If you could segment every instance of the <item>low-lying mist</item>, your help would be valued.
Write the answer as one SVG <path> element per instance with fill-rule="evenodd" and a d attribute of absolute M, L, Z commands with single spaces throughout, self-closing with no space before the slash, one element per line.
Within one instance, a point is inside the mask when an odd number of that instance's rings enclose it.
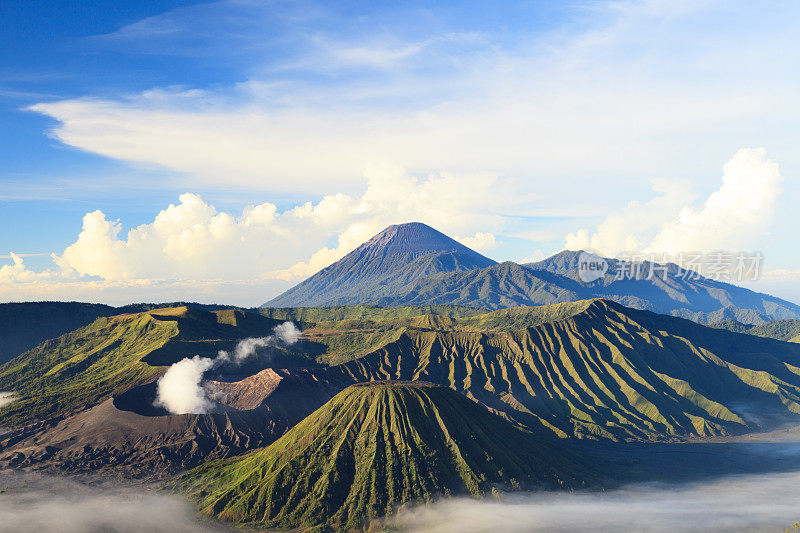
<path fill-rule="evenodd" d="M 83 484 L 61 477 L 47 476 L 30 473 L 3 471 L 0 476 L 0 531 L 20 533 L 32 532 L 85 533 L 136 533 L 140 532 L 167 533 L 208 533 L 228 530 L 212 525 L 202 523 L 196 516 L 195 511 L 189 503 L 181 498 L 154 493 L 143 488 L 108 484 L 101 487 Z"/>
<path fill-rule="evenodd" d="M 546 532 L 550 533 L 587 531 L 598 532 L 635 531 L 645 533 L 770 531 L 781 532 L 800 519 L 800 472 L 726 477 L 714 482 L 674 485 L 634 485 L 623 489 L 599 493 L 505 495 L 501 500 L 485 501 L 462 498 L 442 501 L 433 505 L 401 511 L 392 523 L 402 531 L 415 532 Z"/>
<path fill-rule="evenodd" d="M 0 407 L 1 407 L 10 403 L 16 399 L 16 395 L 14 392 L 6 391 L 0 391 Z"/>

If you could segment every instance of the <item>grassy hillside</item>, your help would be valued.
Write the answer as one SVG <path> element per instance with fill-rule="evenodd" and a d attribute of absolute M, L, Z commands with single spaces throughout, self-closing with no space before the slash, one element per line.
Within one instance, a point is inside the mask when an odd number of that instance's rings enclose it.
<path fill-rule="evenodd" d="M 744 324 L 734 320 L 727 320 L 712 325 L 712 327 L 742 333 L 785 341 L 791 341 L 800 336 L 800 320 L 788 319 L 783 320 L 776 320 L 759 325 Z"/>
<path fill-rule="evenodd" d="M 509 308 L 490 312 L 473 308 L 446 306 L 412 306 L 383 308 L 366 306 L 327 308 L 261 309 L 267 316 L 298 321 L 304 326 L 304 337 L 311 345 L 309 350 L 317 355 L 317 360 L 326 364 L 338 364 L 358 358 L 397 340 L 409 328 L 448 331 L 509 331 L 536 326 L 549 321 L 559 320 L 585 310 L 591 301 L 583 301 L 549 306 Z"/>
<path fill-rule="evenodd" d="M 277 308 L 261 308 L 256 311 L 266 317 L 283 321 L 290 320 L 302 324 L 310 326 L 321 323 L 351 321 L 355 322 L 362 321 L 379 322 L 410 318 L 428 314 L 453 318 L 469 317 L 485 313 L 484 309 L 446 305 L 407 306 L 391 307 L 384 307 L 365 305 L 355 305 L 351 306 Z"/>
<path fill-rule="evenodd" d="M 255 315 L 236 310 L 209 312 L 181 307 L 152 310 L 154 311 L 99 318 L 89 325 L 52 340 L 47 341 L 0 367 L 0 390 L 15 391 L 20 399 L 0 408 L 0 426 L 14 425 L 30 419 L 39 419 L 67 413 L 97 404 L 113 395 L 155 379 L 171 364 L 187 356 L 199 355 L 213 357 L 221 349 L 231 349 L 237 340 L 244 337 L 268 335 L 277 322 Z"/>
<path fill-rule="evenodd" d="M 384 379 L 424 380 L 452 387 L 527 427 L 547 427 L 560 436 L 598 437 L 652 440 L 679 436 L 739 433 L 794 420 L 800 412 L 800 345 L 708 328 L 685 320 L 632 309 L 597 299 L 569 317 L 523 329 L 507 331 L 432 330 L 408 328 L 397 339 L 373 353 L 347 363 L 314 372 L 320 381 L 343 384 Z M 565 313 L 563 308 L 553 316 Z"/>
<path fill-rule="evenodd" d="M 143 303 L 126 305 L 122 307 L 113 307 L 105 305 L 76 302 L 44 302 L 0 303 L 0 365 L 47 340 L 53 339 L 69 332 L 88 325 L 98 318 L 130 313 L 137 313 L 160 308 L 185 306 L 196 309 L 211 310 L 223 309 L 223 306 L 192 303 L 152 304 Z"/>
<path fill-rule="evenodd" d="M 12 303 L 0 304 L 0 365 L 46 340 L 54 338 L 89 324 L 99 317 L 113 315 L 114 308 L 104 305 L 73 302 L 38 302 L 34 303 Z"/>
<path fill-rule="evenodd" d="M 178 486 L 197 498 L 204 513 L 226 520 L 264 528 L 310 528 L 341 530 L 360 529 L 373 520 L 392 513 L 402 504 L 427 502 L 437 497 L 464 494 L 483 497 L 497 485 L 509 488 L 555 488 L 580 486 L 583 482 L 577 472 L 588 468 L 566 451 L 560 451 L 547 441 L 541 442 L 450 389 L 422 384 L 378 383 L 346 389 L 267 448 L 238 459 L 209 462 L 181 477 Z"/>

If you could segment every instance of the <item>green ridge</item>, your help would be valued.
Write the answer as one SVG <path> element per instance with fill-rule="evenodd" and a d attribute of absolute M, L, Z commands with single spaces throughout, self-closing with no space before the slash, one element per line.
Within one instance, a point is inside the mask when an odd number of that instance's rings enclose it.
<path fill-rule="evenodd" d="M 800 412 L 800 347 L 794 344 L 712 329 L 685 320 L 627 308 L 608 301 L 590 301 L 583 312 L 521 330 L 503 331 L 439 331 L 408 329 L 397 340 L 361 358 L 316 372 L 318 379 L 336 384 L 391 379 L 430 381 L 462 392 L 527 427 L 547 427 L 560 436 L 599 437 L 617 439 L 655 440 L 694 435 L 706 436 L 746 432 L 794 420 Z M 758 411 L 758 419 L 749 415 Z"/>
<path fill-rule="evenodd" d="M 800 320 L 790 319 L 776 320 L 760 325 L 743 324 L 734 320 L 727 320 L 712 325 L 712 327 L 742 333 L 784 341 L 797 342 L 794 340 L 800 337 Z"/>
<path fill-rule="evenodd" d="M 304 333 L 306 340 L 324 345 L 324 352 L 316 358 L 324 364 L 338 364 L 358 358 L 399 339 L 404 332 L 410 329 L 453 331 L 512 331 L 540 325 L 544 323 L 559 320 L 584 311 L 591 304 L 590 300 L 545 306 L 511 308 L 489 312 L 472 308 L 461 308 L 449 306 L 378 308 L 363 306 L 311 309 L 306 308 L 274 310 L 266 309 L 261 311 L 275 311 L 266 316 L 297 321 L 305 326 Z"/>
<path fill-rule="evenodd" d="M 33 419 L 40 419 L 65 414 L 97 404 L 114 395 L 139 385 L 152 381 L 164 372 L 167 366 L 185 357 L 197 355 L 214 357 L 220 349 L 230 350 L 239 338 L 268 335 L 277 322 L 257 315 L 235 310 L 225 310 L 210 312 L 182 307 L 177 307 L 97 319 L 89 325 L 41 344 L 0 367 L 0 390 L 16 391 L 18 399 L 0 409 L 0 426 L 15 425 Z"/>
<path fill-rule="evenodd" d="M 575 472 L 590 470 L 573 455 L 518 429 L 452 389 L 425 384 L 375 383 L 347 388 L 268 447 L 241 458 L 210 462 L 182 476 L 176 486 L 196 497 L 204 513 L 221 519 L 263 528 L 313 528 L 317 530 L 357 530 L 407 504 L 426 503 L 438 497 L 465 494 L 482 497 L 498 489 L 579 487 L 584 481 Z"/>

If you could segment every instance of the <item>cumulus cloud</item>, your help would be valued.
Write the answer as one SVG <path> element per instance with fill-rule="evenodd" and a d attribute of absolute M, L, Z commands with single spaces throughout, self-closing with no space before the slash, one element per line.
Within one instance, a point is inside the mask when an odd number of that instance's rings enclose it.
<path fill-rule="evenodd" d="M 214 404 L 209 398 L 209 392 L 204 383 L 204 374 L 211 369 L 225 365 L 239 365 L 258 354 L 258 350 L 278 344 L 293 345 L 299 340 L 301 334 L 298 328 L 291 322 L 287 321 L 275 327 L 271 335 L 264 337 L 255 337 L 239 340 L 232 352 L 220 350 L 215 358 L 205 358 L 198 356 L 184 358 L 170 366 L 157 383 L 157 393 L 154 402 L 155 406 L 164 408 L 172 414 L 205 413 L 212 409 Z"/>
<path fill-rule="evenodd" d="M 622 211 L 609 215 L 591 235 L 585 228 L 567 235 L 565 247 L 572 250 L 592 250 L 606 256 L 612 256 L 624 252 L 637 252 L 673 254 L 684 252 L 712 252 L 718 250 L 747 251 L 758 245 L 773 223 L 775 205 L 781 190 L 782 177 L 776 163 L 768 159 L 765 149 L 742 148 L 723 166 L 722 185 L 708 197 L 699 209 L 692 205 L 694 195 L 686 182 L 653 182 L 653 189 L 661 195 L 647 202 L 630 202 Z"/>
<path fill-rule="evenodd" d="M 78 238 L 58 254 L 53 254 L 53 267 L 42 272 L 28 269 L 20 256 L 13 254 L 13 264 L 0 266 L 0 285 L 9 299 L 14 293 L 30 300 L 62 294 L 71 299 L 82 293 L 106 292 L 136 295 L 136 288 L 151 294 L 174 294 L 176 299 L 186 299 L 187 288 L 196 287 L 201 296 L 205 291 L 245 305 L 258 305 L 272 295 L 337 260 L 386 227 L 396 223 L 421 221 L 451 235 L 473 235 L 465 240 L 485 252 L 498 244 L 491 231 L 502 228 L 506 218 L 495 213 L 501 207 L 515 205 L 520 197 L 509 184 L 499 183 L 493 174 L 456 175 L 444 172 L 416 178 L 397 167 L 376 165 L 367 169 L 368 184 L 362 195 L 333 194 L 280 211 L 271 201 L 246 207 L 239 213 L 220 211 L 197 194 L 187 193 L 155 215 L 152 221 L 126 230 L 100 210 L 86 213 Z M 247 298 L 244 302 L 232 292 L 237 291 Z M 266 289 L 259 294 L 255 287 Z"/>
<path fill-rule="evenodd" d="M 533 263 L 541 261 L 549 257 L 540 249 L 535 249 L 531 255 L 522 258 L 515 261 L 519 264 Z"/>
<path fill-rule="evenodd" d="M 428 506 L 400 512 L 394 524 L 404 531 L 413 532 L 440 533 L 456 531 L 466 533 L 500 531 L 514 533 L 595 531 L 602 532 L 635 531 L 645 533 L 668 533 L 754 531 L 782 531 L 800 518 L 798 511 L 800 497 L 794 489 L 800 478 L 800 472 L 726 478 L 722 481 L 691 485 L 634 486 L 621 490 L 599 493 L 509 495 L 499 501 L 479 501 L 467 499 L 452 499 Z"/>
<path fill-rule="evenodd" d="M 485 252 L 496 248 L 499 244 L 494 234 L 483 232 L 476 232 L 473 236 L 459 239 L 460 242 L 466 246 L 480 252 Z"/>
<path fill-rule="evenodd" d="M 38 273 L 30 270 L 26 267 L 22 256 L 12 252 L 8 255 L 14 264 L 0 266 L 0 284 L 21 283 L 39 281 L 52 276 L 53 272 L 48 272 Z"/>
<path fill-rule="evenodd" d="M 261 277 L 288 279 L 306 276 L 330 264 L 390 224 L 409 221 L 421 221 L 455 235 L 476 232 L 466 240 L 485 250 L 497 245 L 492 233 L 474 231 L 482 227 L 500 227 L 504 217 L 485 213 L 493 205 L 513 202 L 513 196 L 487 204 L 488 191 L 498 186 L 490 175 L 460 176 L 445 173 L 421 179 L 407 175 L 400 169 L 370 171 L 368 188 L 360 198 L 339 194 L 324 197 L 316 204 L 309 202 L 281 212 L 271 202 L 245 208 L 239 216 L 219 211 L 196 194 L 187 193 L 157 214 L 152 222 L 132 228 L 123 237 L 121 223 L 109 220 L 102 211 L 86 213 L 78 239 L 54 259 L 63 272 L 112 280 L 165 278 L 180 279 L 249 279 Z M 22 276 L 22 261 L 15 259 L 15 266 L 3 267 L 2 275 L 10 279 Z M 337 246 L 324 244 L 333 237 Z M 471 184 L 463 190 L 464 182 Z"/>
<path fill-rule="evenodd" d="M 718 249 L 740 250 L 749 249 L 758 243 L 773 222 L 775 203 L 781 191 L 782 178 L 777 163 L 769 160 L 763 148 L 753 149 L 742 149 L 723 167 L 722 186 L 708 197 L 701 209 L 696 210 L 689 206 L 681 210 L 676 220 L 668 221 L 649 246 L 649 250 L 658 252 L 675 253 L 694 250 L 707 251 Z"/>

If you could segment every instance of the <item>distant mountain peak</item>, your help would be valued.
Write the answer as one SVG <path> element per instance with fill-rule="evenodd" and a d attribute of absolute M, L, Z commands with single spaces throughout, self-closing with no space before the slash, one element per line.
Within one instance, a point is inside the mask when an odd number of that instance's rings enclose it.
<path fill-rule="evenodd" d="M 426 224 L 418 222 L 410 222 L 401 224 L 391 225 L 360 246 L 366 248 L 381 248 L 390 252 L 415 254 L 422 253 L 447 252 L 460 252 L 481 255 Z"/>
<path fill-rule="evenodd" d="M 497 263 L 431 227 L 419 222 L 411 222 L 387 227 L 341 259 L 264 305 L 270 307 L 324 306 L 349 304 L 358 301 L 375 301 L 391 293 L 393 287 L 404 286 L 418 278 L 444 272 L 456 272 L 488 267 Z"/>

